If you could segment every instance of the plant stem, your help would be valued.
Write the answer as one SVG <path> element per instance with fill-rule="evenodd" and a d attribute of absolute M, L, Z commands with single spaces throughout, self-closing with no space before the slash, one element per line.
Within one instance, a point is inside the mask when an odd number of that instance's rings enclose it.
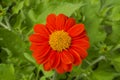
<path fill-rule="evenodd" d="M 5 21 L 9 31 L 10 29 L 11 31 L 11 26 L 7 17 L 5 17 Z"/>
<path fill-rule="evenodd" d="M 100 57 L 91 63 L 90 66 L 91 66 L 104 59 L 105 59 L 105 56 L 100 56 Z"/>
<path fill-rule="evenodd" d="M 5 28 L 8 29 L 8 27 L 6 25 L 1 22 L 0 21 L 0 25 Z"/>
<path fill-rule="evenodd" d="M 40 68 L 39 70 L 40 66 L 37 66 L 37 71 L 36 80 L 39 80 L 39 74 Z"/>
<path fill-rule="evenodd" d="M 105 59 L 105 56 L 101 56 L 95 60 L 91 63 L 90 62 L 86 60 L 86 61 L 89 65 L 86 69 L 87 71 L 90 67 L 91 69 L 91 65 L 92 66 L 98 62 Z M 88 79 L 87 75 L 89 74 L 85 74 L 83 73 L 82 75 L 78 75 L 76 76 L 76 80 L 78 80 L 83 76 L 87 77 Z"/>
<path fill-rule="evenodd" d="M 38 79 L 39 77 L 39 71 L 37 70 L 36 80 L 40 80 Z"/>
<path fill-rule="evenodd" d="M 58 74 L 55 70 L 52 80 L 57 80 L 57 79 Z"/>

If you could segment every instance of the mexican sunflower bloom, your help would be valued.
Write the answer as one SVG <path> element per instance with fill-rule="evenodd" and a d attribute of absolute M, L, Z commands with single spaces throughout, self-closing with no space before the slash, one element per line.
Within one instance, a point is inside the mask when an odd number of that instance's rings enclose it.
<path fill-rule="evenodd" d="M 65 14 L 60 14 L 57 16 L 54 14 L 49 14 L 46 20 L 46 24 L 36 24 L 34 27 L 34 34 L 30 35 L 29 40 L 31 41 L 31 45 L 30 49 L 33 51 L 33 56 L 38 64 L 43 64 L 44 70 L 48 71 L 52 69 L 56 70 L 59 73 L 70 72 L 72 70 L 72 66 L 81 64 L 82 60 L 87 57 L 87 50 L 89 47 L 89 40 L 86 33 L 84 26 L 84 24 L 76 24 L 75 20 L 64 15 Z"/>

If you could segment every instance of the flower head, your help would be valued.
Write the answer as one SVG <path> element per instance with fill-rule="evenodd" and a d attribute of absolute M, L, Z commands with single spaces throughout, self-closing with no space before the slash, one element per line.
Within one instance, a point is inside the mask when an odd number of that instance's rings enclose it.
<path fill-rule="evenodd" d="M 45 25 L 41 24 L 36 24 L 34 27 L 34 31 L 35 33 L 31 35 L 29 39 L 30 39 L 31 43 L 32 43 L 30 48 L 33 52 L 33 56 L 38 64 L 43 64 L 44 70 L 48 71 L 52 69 L 56 70 L 59 73 L 70 72 L 72 70 L 72 66 L 81 64 L 82 60 L 87 56 L 87 51 L 86 51 L 89 47 L 89 40 L 86 34 L 85 27 L 84 29 L 84 24 L 76 24 L 75 20 L 73 18 L 69 18 L 63 14 L 59 14 L 57 17 L 55 14 L 51 14 L 47 16 L 46 23 Z"/>

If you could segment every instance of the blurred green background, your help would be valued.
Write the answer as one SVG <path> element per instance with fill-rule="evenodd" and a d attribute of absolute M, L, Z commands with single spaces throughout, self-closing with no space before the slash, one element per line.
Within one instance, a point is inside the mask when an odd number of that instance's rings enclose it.
<path fill-rule="evenodd" d="M 0 80 L 53 80 L 54 71 L 50 71 L 48 72 L 44 71 L 41 65 L 37 65 L 35 61 L 32 57 L 31 54 L 32 54 L 30 50 L 29 49 L 30 43 L 28 40 L 29 35 L 33 33 L 33 25 L 37 23 L 45 23 L 45 20 L 48 14 L 53 13 L 57 14 L 62 13 L 70 17 L 72 17 L 76 19 L 77 23 L 84 23 L 89 37 L 91 46 L 88 51 L 88 57 L 84 60 L 83 60 L 82 64 L 78 66 L 74 66 L 72 72 L 63 74 L 61 75 L 57 75 L 57 76 L 56 80 L 120 80 L 120 0 L 0 0 Z"/>

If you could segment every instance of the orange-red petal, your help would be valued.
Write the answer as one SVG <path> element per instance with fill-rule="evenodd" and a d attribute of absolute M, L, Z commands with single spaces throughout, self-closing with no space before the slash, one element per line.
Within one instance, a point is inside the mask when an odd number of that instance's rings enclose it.
<path fill-rule="evenodd" d="M 72 64 L 64 64 L 63 62 L 62 66 L 65 72 L 70 72 L 72 69 Z"/>
<path fill-rule="evenodd" d="M 52 25 L 48 24 L 46 24 L 46 26 L 50 33 L 54 32 L 56 30 Z"/>
<path fill-rule="evenodd" d="M 50 53 L 47 53 L 51 50 L 50 46 L 46 46 L 48 45 L 42 47 L 38 47 L 40 48 L 33 51 L 35 54 L 35 55 L 39 55 L 39 57 L 43 57 L 47 55 L 48 54 Z"/>
<path fill-rule="evenodd" d="M 63 14 L 59 14 L 56 18 L 56 26 L 57 30 L 61 30 L 64 29 L 66 21 L 68 18 L 68 17 Z"/>
<path fill-rule="evenodd" d="M 70 72 L 72 69 L 72 64 L 65 64 L 61 62 L 59 66 L 56 68 L 55 68 L 57 72 L 61 74 L 65 72 Z"/>
<path fill-rule="evenodd" d="M 85 39 L 86 37 L 86 40 L 89 40 L 87 36 L 85 29 L 79 36 L 73 37 L 72 38 L 73 40 L 80 39 Z"/>
<path fill-rule="evenodd" d="M 50 32 L 53 32 L 56 28 L 56 24 L 55 26 L 56 22 L 56 15 L 55 14 L 52 14 L 48 15 L 48 16 L 46 20 L 46 26 Z"/>
<path fill-rule="evenodd" d="M 58 67 L 60 63 L 60 54 L 56 52 L 55 64 L 54 62 L 53 66 L 54 68 Z"/>
<path fill-rule="evenodd" d="M 68 20 L 66 21 L 64 30 L 66 31 L 70 29 L 72 26 L 76 24 L 76 23 L 75 19 L 71 18 L 68 18 L 70 19 L 66 19 Z"/>
<path fill-rule="evenodd" d="M 74 60 L 73 64 L 75 65 L 79 65 L 82 61 L 80 56 L 79 53 L 78 53 L 74 50 L 71 48 L 69 49 L 70 55 L 71 53 L 74 58 Z"/>
<path fill-rule="evenodd" d="M 30 41 L 32 42 L 39 43 L 43 43 L 48 41 L 48 37 L 42 36 L 40 35 L 42 34 L 39 34 L 35 33 L 37 34 L 32 34 L 29 38 Z"/>
<path fill-rule="evenodd" d="M 47 16 L 46 23 L 52 25 L 54 27 L 55 27 L 56 15 L 55 14 L 51 14 Z"/>
<path fill-rule="evenodd" d="M 43 46 L 32 43 L 30 47 L 30 51 L 31 49 L 32 51 L 41 49 L 42 46 L 43 48 Z"/>
<path fill-rule="evenodd" d="M 51 67 L 54 68 L 52 67 L 55 62 L 56 55 L 54 51 L 52 50 L 51 49 L 49 60 Z"/>
<path fill-rule="evenodd" d="M 45 71 L 47 71 L 51 70 L 51 66 L 49 62 L 49 61 L 44 64 L 43 65 Z"/>
<path fill-rule="evenodd" d="M 83 39 L 84 40 L 81 39 L 77 39 L 79 40 L 72 40 L 71 46 L 72 45 L 73 46 L 85 48 L 83 49 L 87 50 L 88 49 L 90 45 L 88 41 Z"/>
<path fill-rule="evenodd" d="M 38 64 L 42 64 L 46 62 L 46 60 L 47 62 L 50 55 L 50 53 L 49 53 L 51 49 L 49 46 L 44 47 L 43 45 L 40 49 L 40 47 L 37 49 L 33 51 L 33 56 L 36 60 L 36 61 Z"/>
<path fill-rule="evenodd" d="M 77 24 L 72 27 L 67 31 L 71 37 L 75 37 L 81 34 L 84 30 L 84 24 Z"/>
<path fill-rule="evenodd" d="M 62 74 L 66 71 L 63 69 L 64 68 L 60 66 L 56 68 L 56 71 L 60 74 Z"/>
<path fill-rule="evenodd" d="M 43 37 L 48 37 L 49 35 L 49 33 L 46 27 L 44 26 L 46 25 L 40 24 L 36 24 L 34 27 L 34 32 L 37 33 L 41 33 L 39 34 L 45 36 Z"/>
<path fill-rule="evenodd" d="M 85 57 L 88 55 L 86 50 L 80 47 L 72 46 L 73 50 L 74 50 L 80 55 L 81 59 L 87 58 Z"/>
<path fill-rule="evenodd" d="M 34 56 L 34 54 L 33 52 L 33 56 L 38 64 L 43 64 L 47 62 L 49 60 L 46 58 L 49 58 L 49 55 L 46 56 L 41 58 L 41 56 L 40 58 L 38 54 L 38 56 Z"/>
<path fill-rule="evenodd" d="M 33 53 L 33 56 L 38 64 L 43 64 L 47 62 L 48 62 L 48 59 L 50 55 L 48 52 L 45 56 L 44 54 L 44 57 L 40 55 L 37 53 Z"/>
<path fill-rule="evenodd" d="M 71 64 L 74 60 L 73 56 L 69 53 L 67 52 L 69 51 L 64 51 L 60 53 L 61 57 L 61 59 L 62 63 L 67 64 Z"/>
<path fill-rule="evenodd" d="M 59 54 L 52 50 L 51 49 L 49 60 L 50 64 L 52 68 L 56 68 L 59 64 L 60 62 L 60 58 Z"/>

